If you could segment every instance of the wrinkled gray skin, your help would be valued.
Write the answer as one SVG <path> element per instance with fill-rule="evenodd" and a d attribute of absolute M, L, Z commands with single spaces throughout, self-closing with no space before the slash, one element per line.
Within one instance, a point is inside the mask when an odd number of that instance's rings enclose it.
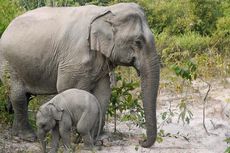
<path fill-rule="evenodd" d="M 154 39 L 150 29 L 147 24 L 146 18 L 142 9 L 136 3 L 122 3 L 107 7 L 89 6 L 77 7 L 55 8 L 43 7 L 28 12 L 14 19 L 3 34 L 0 42 L 1 66 L 2 76 L 7 64 L 11 80 L 10 85 L 10 98 L 15 112 L 13 126 L 13 134 L 27 140 L 34 140 L 35 136 L 28 122 L 27 105 L 27 101 L 31 95 L 44 94 L 56 94 L 70 88 L 76 88 L 85 90 L 90 92 L 96 96 L 101 105 L 103 114 L 106 112 L 111 92 L 108 73 L 114 69 L 117 65 L 128 66 L 133 66 L 140 75 L 144 110 L 146 122 L 146 128 L 147 140 L 140 142 L 143 147 L 151 147 L 155 141 L 157 133 L 156 118 L 156 103 L 159 81 L 159 60 L 155 48 Z"/>
<path fill-rule="evenodd" d="M 80 134 L 83 139 L 84 144 L 86 148 L 92 149 L 96 140 L 94 140 L 94 135 L 96 127 L 101 124 L 102 118 L 101 110 L 100 105 L 95 96 L 83 90 L 75 89 L 69 89 L 57 95 L 52 99 L 48 102 L 42 105 L 37 113 L 36 118 L 36 124 L 38 128 L 37 135 L 42 145 L 43 152 L 46 152 L 46 146 L 45 137 L 48 131 L 52 130 L 51 149 L 50 153 L 55 153 L 58 149 L 59 139 L 62 138 L 64 147 L 66 153 L 70 149 L 70 145 L 71 141 L 70 137 L 72 126 Z M 100 128 L 96 132 L 98 138 L 100 132 Z"/>

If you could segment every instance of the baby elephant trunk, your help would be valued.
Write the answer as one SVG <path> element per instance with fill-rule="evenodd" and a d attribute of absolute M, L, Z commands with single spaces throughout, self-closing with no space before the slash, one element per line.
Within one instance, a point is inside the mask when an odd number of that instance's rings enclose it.
<path fill-rule="evenodd" d="M 46 145 L 45 136 L 46 134 L 44 130 L 40 130 L 39 128 L 37 135 L 40 143 L 41 143 L 42 147 L 42 152 L 45 153 L 46 153 Z"/>

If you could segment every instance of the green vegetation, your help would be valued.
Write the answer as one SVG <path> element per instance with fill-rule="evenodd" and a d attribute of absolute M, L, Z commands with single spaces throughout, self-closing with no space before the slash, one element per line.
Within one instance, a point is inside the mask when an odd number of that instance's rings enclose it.
<path fill-rule="evenodd" d="M 88 4 L 94 4 L 103 6 L 121 2 L 135 2 L 142 6 L 145 11 L 149 25 L 155 36 L 156 47 L 161 59 L 163 69 L 161 73 L 161 78 L 170 80 L 170 83 L 161 83 L 160 88 L 172 88 L 176 92 L 183 92 L 185 87 L 191 85 L 191 82 L 197 78 L 208 79 L 215 77 L 229 77 L 230 73 L 230 5 L 229 0 L 0 0 L 0 37 L 12 19 L 28 10 L 43 6 L 76 6 Z M 139 126 L 143 126 L 143 112 L 140 100 L 141 98 L 139 86 L 139 82 L 133 69 L 120 67 L 116 69 L 117 84 L 113 89 L 108 114 L 116 119 L 119 116 L 123 121 L 130 120 L 134 122 Z M 12 123 L 12 115 L 8 115 L 5 111 L 7 87 L 0 84 L 0 123 Z M 182 99 L 178 107 L 181 113 L 179 114 L 178 119 L 183 121 L 183 123 L 189 123 L 193 113 L 187 108 L 186 99 Z M 31 123 L 34 125 L 34 113 L 38 107 L 42 100 L 34 98 L 30 106 Z M 170 110 L 161 114 L 162 121 L 167 121 L 175 114 Z M 158 134 L 158 142 L 161 142 L 163 136 L 168 136 L 161 129 Z M 229 152 L 229 147 L 225 152 Z"/>
<path fill-rule="evenodd" d="M 121 121 L 131 121 L 138 126 L 143 127 L 145 121 L 144 118 L 144 112 L 142 107 L 140 104 L 140 90 L 136 87 L 139 87 L 139 80 L 136 80 L 135 77 L 129 78 L 125 77 L 121 77 L 121 72 L 124 71 L 122 68 L 117 68 L 116 72 L 116 78 L 117 82 L 115 87 L 113 87 L 112 91 L 112 95 L 110 100 L 111 102 L 109 106 L 108 115 L 115 118 L 114 119 L 114 123 L 115 125 L 114 132 L 116 132 L 116 121 L 118 117 L 121 118 Z M 130 70 L 126 70 L 128 71 L 132 71 L 131 68 Z M 117 111 L 118 112 L 120 113 L 118 115 Z"/>
<path fill-rule="evenodd" d="M 21 14 L 22 12 L 23 14 L 23 10 L 19 4 L 17 0 L 0 0 L 0 36 L 1 36 L 3 32 L 11 21 L 12 20 L 17 16 Z"/>
<path fill-rule="evenodd" d="M 230 137 L 229 137 L 224 140 L 227 144 L 230 144 Z M 226 148 L 228 149 L 225 150 L 225 153 L 230 153 L 230 146 Z"/>

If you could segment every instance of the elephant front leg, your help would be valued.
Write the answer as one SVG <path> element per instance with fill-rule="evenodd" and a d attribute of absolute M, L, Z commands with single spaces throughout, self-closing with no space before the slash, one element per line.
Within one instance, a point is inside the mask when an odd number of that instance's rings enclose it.
<path fill-rule="evenodd" d="M 62 140 L 64 147 L 64 153 L 68 153 L 71 152 L 71 132 L 72 122 L 70 117 L 67 113 L 63 113 L 63 115 L 61 121 L 59 121 L 59 130 L 60 136 L 62 139 Z"/>
<path fill-rule="evenodd" d="M 94 94 L 98 100 L 101 106 L 102 112 L 103 115 L 101 128 L 101 133 L 103 132 L 103 128 L 105 123 L 105 115 L 108 108 L 109 100 L 110 102 L 111 91 L 112 91 L 110 87 L 110 78 L 108 74 L 107 76 L 99 80 L 99 81 L 96 85 L 93 91 L 92 90 L 92 94 Z M 99 130 L 98 129 L 98 126 L 97 126 L 95 131 Z M 96 131 L 95 134 L 97 133 Z"/>
<path fill-rule="evenodd" d="M 51 145 L 51 149 L 49 153 L 56 153 L 58 150 L 60 136 L 59 131 L 59 127 L 57 123 L 54 128 L 52 130 L 52 136 Z"/>
<path fill-rule="evenodd" d="M 61 136 L 64 147 L 64 153 L 68 153 L 71 152 L 71 130 L 69 129 L 61 129 L 60 132 L 60 136 Z"/>

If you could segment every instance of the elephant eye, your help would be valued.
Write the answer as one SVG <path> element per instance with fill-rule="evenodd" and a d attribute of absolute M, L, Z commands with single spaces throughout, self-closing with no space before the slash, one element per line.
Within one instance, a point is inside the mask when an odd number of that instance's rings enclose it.
<path fill-rule="evenodd" d="M 45 126 L 45 124 L 41 123 L 40 126 L 40 128 L 44 128 Z"/>
<path fill-rule="evenodd" d="M 140 50 L 142 47 L 142 41 L 140 40 L 136 40 L 135 42 L 135 46 L 137 46 Z"/>

